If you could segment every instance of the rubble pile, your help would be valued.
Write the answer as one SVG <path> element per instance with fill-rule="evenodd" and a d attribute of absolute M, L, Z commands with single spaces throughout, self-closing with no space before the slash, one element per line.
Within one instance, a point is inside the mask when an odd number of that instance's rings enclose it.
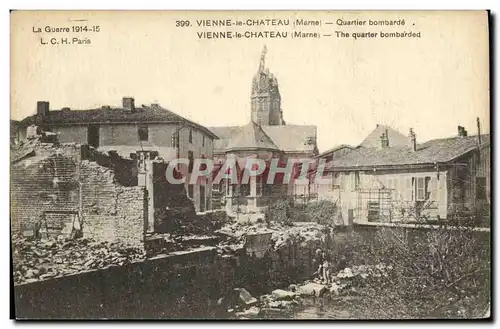
<path fill-rule="evenodd" d="M 226 225 L 217 231 L 231 237 L 232 243 L 239 243 L 245 240 L 244 239 L 245 235 L 254 234 L 272 233 L 272 247 L 276 250 L 293 243 L 300 243 L 302 247 L 306 247 L 308 242 L 315 241 L 320 241 L 326 238 L 325 231 L 325 226 L 315 223 L 302 223 L 291 226 L 286 226 L 273 222 L 269 225 L 262 223 L 254 223 L 250 224 L 246 223 L 237 222 Z"/>
<path fill-rule="evenodd" d="M 325 230 L 325 226 L 315 223 L 300 223 L 302 224 L 289 227 L 284 227 L 274 230 L 272 239 L 274 242 L 274 249 L 277 250 L 290 244 L 291 243 L 299 243 L 301 247 L 307 247 L 307 244 L 313 241 L 320 241 L 326 239 Z"/>
<path fill-rule="evenodd" d="M 270 317 L 277 317 L 284 316 L 302 305 L 304 298 L 354 298 L 358 289 L 360 289 L 366 281 L 375 280 L 389 276 L 392 266 L 387 266 L 383 264 L 375 265 L 363 265 L 347 267 L 336 273 L 332 274 L 329 283 L 317 278 L 298 284 L 292 284 L 286 289 L 276 289 L 269 294 L 263 295 L 258 298 L 258 303 L 254 303 L 247 305 L 240 303 L 228 309 L 228 313 L 239 319 Z"/>
<path fill-rule="evenodd" d="M 60 236 L 56 238 L 41 240 L 28 239 L 20 236 L 12 237 L 13 263 L 13 268 L 14 284 L 20 284 L 43 280 L 56 277 L 69 275 L 112 266 L 121 266 L 125 264 L 145 259 L 145 255 L 144 251 L 140 249 L 123 246 L 116 243 L 102 242 L 97 242 L 91 239 L 84 238 L 76 239 L 71 239 Z"/>

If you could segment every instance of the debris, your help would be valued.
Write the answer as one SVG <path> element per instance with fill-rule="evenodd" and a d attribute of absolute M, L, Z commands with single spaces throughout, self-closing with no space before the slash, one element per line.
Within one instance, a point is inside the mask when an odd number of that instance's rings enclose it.
<path fill-rule="evenodd" d="M 262 308 L 260 314 L 264 315 L 265 316 L 276 316 L 283 315 L 283 312 L 286 310 L 284 309 L 272 307 L 264 307 L 266 308 Z"/>
<path fill-rule="evenodd" d="M 136 261 L 143 260 L 145 256 L 143 249 L 132 248 L 115 243 L 103 242 L 98 242 L 91 239 L 86 239 L 82 238 L 73 240 L 65 237 L 56 237 L 45 240 L 36 240 L 30 239 L 20 236 L 13 236 L 12 240 L 13 256 L 13 265 L 14 283 L 19 284 L 54 278 L 111 266 L 120 266 L 120 264 L 130 263 Z"/>
<path fill-rule="evenodd" d="M 259 307 L 253 306 L 248 309 L 241 312 L 239 312 L 235 313 L 236 316 L 241 317 L 254 317 L 259 315 L 260 311 Z"/>
<path fill-rule="evenodd" d="M 327 288 L 323 285 L 316 283 L 308 283 L 306 284 L 298 287 L 298 293 L 302 295 L 314 296 L 321 297 L 325 292 Z"/>
<path fill-rule="evenodd" d="M 275 289 L 277 290 L 272 291 L 272 294 L 275 299 L 279 301 L 280 300 L 293 300 L 293 299 L 296 295 L 296 293 L 280 289 Z"/>
<path fill-rule="evenodd" d="M 235 290 L 239 291 L 239 301 L 245 305 L 247 306 L 252 305 L 258 302 L 258 300 L 251 295 L 246 289 L 242 288 L 235 288 Z"/>
<path fill-rule="evenodd" d="M 287 309 L 299 304 L 297 301 L 293 300 L 275 300 L 277 301 L 273 301 L 267 304 L 268 307 L 274 308 Z"/>
<path fill-rule="evenodd" d="M 341 289 L 342 289 L 341 286 L 336 284 L 337 283 L 332 283 L 329 289 L 329 292 L 333 294 L 337 295 L 339 294 Z"/>

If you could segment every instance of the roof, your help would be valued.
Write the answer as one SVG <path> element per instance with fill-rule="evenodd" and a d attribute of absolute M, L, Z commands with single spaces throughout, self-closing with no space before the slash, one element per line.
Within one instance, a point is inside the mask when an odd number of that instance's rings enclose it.
<path fill-rule="evenodd" d="M 121 108 L 114 108 L 104 107 L 95 109 L 83 110 L 50 110 L 48 114 L 44 119 L 44 123 L 50 125 L 77 125 L 93 123 L 105 124 L 120 123 L 168 123 L 185 122 L 192 126 L 201 130 L 216 139 L 219 138 L 212 131 L 201 125 L 187 119 L 177 114 L 158 105 L 150 106 L 143 105 L 142 107 L 137 107 L 132 111 Z M 37 122 L 37 115 L 32 115 L 20 121 L 20 126 L 28 126 Z"/>
<path fill-rule="evenodd" d="M 261 128 L 264 132 L 281 151 L 288 152 L 311 152 L 315 150 L 316 143 L 315 143 L 317 131 L 316 126 L 308 125 L 278 125 L 276 126 L 261 126 Z M 228 147 L 228 146 L 238 133 L 242 130 L 244 126 L 228 126 L 224 127 L 210 127 L 210 129 L 220 138 L 214 142 L 214 152 L 224 152 Z M 314 139 L 314 143 L 309 143 L 308 139 Z"/>
<path fill-rule="evenodd" d="M 268 134 L 280 149 L 285 152 L 310 152 L 314 151 L 316 147 L 317 127 L 313 125 L 279 125 L 277 126 L 263 126 L 264 131 Z"/>
<path fill-rule="evenodd" d="M 235 134 L 231 136 L 230 140 L 227 144 L 226 151 L 237 150 L 252 150 L 257 149 L 276 150 L 280 149 L 275 145 L 273 141 L 264 131 L 261 126 L 252 121 L 251 122 L 237 130 Z"/>
<path fill-rule="evenodd" d="M 415 152 L 405 146 L 398 146 L 383 148 L 367 148 L 363 147 L 352 151 L 345 156 L 332 160 L 328 165 L 327 170 L 338 171 L 347 169 L 356 170 L 385 166 L 429 165 L 436 163 L 447 163 L 477 148 L 478 146 L 478 140 L 477 136 L 470 136 L 466 137 L 458 137 L 438 139 L 432 140 L 418 145 Z M 489 143 L 489 135 L 485 135 L 481 137 L 484 143 Z"/>
<path fill-rule="evenodd" d="M 359 146 L 366 147 L 379 147 L 381 142 L 380 139 L 381 135 L 387 132 L 389 139 L 389 146 L 406 146 L 408 143 L 408 138 L 399 132 L 392 128 L 388 126 L 382 125 L 377 124 L 376 128 L 367 136 Z"/>
<path fill-rule="evenodd" d="M 343 144 L 336 146 L 321 153 L 316 157 L 322 157 L 331 153 L 333 153 L 344 148 L 348 148 L 352 150 L 356 148 L 356 146 L 346 145 L 347 144 Z"/>
<path fill-rule="evenodd" d="M 231 139 L 231 137 L 241 130 L 242 126 L 227 126 L 223 127 L 209 127 L 210 130 L 219 137 L 219 139 L 214 141 L 214 151 L 217 152 L 217 151 L 222 152 L 227 148 L 227 146 Z"/>

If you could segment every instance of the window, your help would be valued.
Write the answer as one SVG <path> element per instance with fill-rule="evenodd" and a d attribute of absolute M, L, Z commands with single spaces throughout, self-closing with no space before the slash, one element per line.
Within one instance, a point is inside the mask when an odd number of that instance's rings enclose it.
<path fill-rule="evenodd" d="M 174 132 L 173 134 L 172 132 L 172 147 L 175 148 L 179 148 L 179 134 L 178 132 Z"/>
<path fill-rule="evenodd" d="M 429 187 L 430 177 L 417 177 L 413 179 L 415 191 L 415 201 L 426 201 L 429 197 Z"/>
<path fill-rule="evenodd" d="M 485 200 L 487 199 L 486 194 L 486 178 L 484 177 L 476 177 L 476 199 L 481 200 Z"/>
<path fill-rule="evenodd" d="M 189 131 L 189 143 L 193 143 L 193 136 L 191 128 Z"/>
<path fill-rule="evenodd" d="M 350 174 L 351 173 L 343 173 L 341 177 L 340 175 L 340 190 L 343 191 L 344 191 L 346 183 L 346 181 L 348 178 Z"/>
<path fill-rule="evenodd" d="M 307 137 L 304 144 L 307 145 L 314 145 L 314 141 L 315 141 L 314 137 L 308 136 L 310 137 Z"/>
<path fill-rule="evenodd" d="M 142 124 L 138 126 L 138 135 L 139 141 L 148 141 L 148 126 L 143 124 Z"/>
<path fill-rule="evenodd" d="M 194 165 L 194 156 L 193 151 L 188 151 L 188 158 L 189 162 L 188 167 L 188 172 L 191 173 L 192 173 Z"/>
<path fill-rule="evenodd" d="M 404 200 L 405 199 L 407 201 L 412 201 L 413 199 L 413 188 L 412 190 L 414 178 L 409 177 L 405 179 L 405 191 L 406 191 Z"/>
<path fill-rule="evenodd" d="M 354 171 L 354 177 L 353 188 L 354 190 L 358 190 L 359 189 L 360 181 L 360 173 L 356 171 L 355 173 Z"/>
<path fill-rule="evenodd" d="M 203 135 L 202 138 L 202 147 L 205 147 L 205 135 Z"/>

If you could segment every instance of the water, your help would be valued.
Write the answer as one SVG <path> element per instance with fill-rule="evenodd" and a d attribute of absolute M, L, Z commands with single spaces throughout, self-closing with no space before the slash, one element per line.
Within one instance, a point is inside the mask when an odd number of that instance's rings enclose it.
<path fill-rule="evenodd" d="M 334 298 L 327 297 L 321 298 L 300 298 L 300 304 L 292 308 L 279 309 L 275 308 L 269 309 L 262 309 L 258 315 L 249 315 L 235 318 L 256 319 L 328 319 L 336 319 L 341 320 L 356 319 L 360 319 L 364 318 L 351 302 L 355 302 L 355 298 L 347 296 Z"/>
<path fill-rule="evenodd" d="M 290 318 L 297 319 L 360 319 L 359 315 L 350 307 L 348 305 L 345 298 L 339 298 L 333 299 L 326 297 L 324 298 L 308 298 L 302 300 L 302 305 L 298 307 L 293 312 Z"/>

